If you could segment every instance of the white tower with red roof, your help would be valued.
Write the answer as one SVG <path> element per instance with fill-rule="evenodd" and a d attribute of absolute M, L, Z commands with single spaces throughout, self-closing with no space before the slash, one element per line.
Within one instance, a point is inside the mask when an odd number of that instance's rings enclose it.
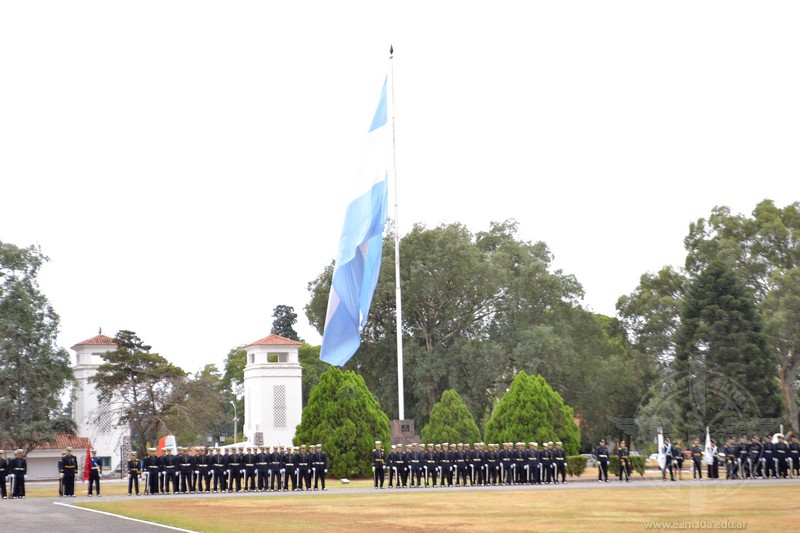
<path fill-rule="evenodd" d="M 256 446 L 282 446 L 291 445 L 296 427 L 301 422 L 302 406 L 302 368 L 299 362 L 299 348 L 302 343 L 273 334 L 243 347 L 247 353 L 247 361 L 244 370 L 244 388 L 245 422 L 243 433 L 249 442 Z"/>
<path fill-rule="evenodd" d="M 89 380 L 96 373 L 99 366 L 104 362 L 102 357 L 104 353 L 114 350 L 116 346 L 113 339 L 105 335 L 100 331 L 99 335 L 78 343 L 71 348 L 77 354 L 73 368 L 76 384 L 73 400 L 72 417 L 77 427 L 77 436 L 88 438 L 91 445 L 97 452 L 103 463 L 104 471 L 112 472 L 120 464 L 122 455 L 127 451 L 122 449 L 124 437 L 129 436 L 130 432 L 126 425 L 120 425 L 116 414 L 106 405 L 100 405 L 95 387 Z M 80 463 L 84 458 L 79 458 Z"/>

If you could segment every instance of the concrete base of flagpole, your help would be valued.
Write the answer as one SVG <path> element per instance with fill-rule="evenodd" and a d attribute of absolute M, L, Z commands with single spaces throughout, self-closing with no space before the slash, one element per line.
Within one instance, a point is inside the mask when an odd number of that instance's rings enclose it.
<path fill-rule="evenodd" d="M 413 419 L 404 419 L 402 420 L 392 420 L 390 424 L 391 444 L 395 445 L 399 444 L 408 445 L 415 442 L 420 442 L 420 437 L 415 434 L 415 427 Z"/>

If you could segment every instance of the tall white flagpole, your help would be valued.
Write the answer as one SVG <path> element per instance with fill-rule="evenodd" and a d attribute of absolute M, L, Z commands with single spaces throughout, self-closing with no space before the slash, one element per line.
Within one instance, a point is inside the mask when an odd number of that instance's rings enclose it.
<path fill-rule="evenodd" d="M 402 317 L 402 307 L 400 277 L 400 234 L 398 218 L 398 194 L 396 164 L 395 131 L 395 112 L 393 58 L 393 46 L 390 47 L 391 102 L 392 152 L 392 178 L 394 186 L 394 208 L 395 230 L 395 283 L 397 362 L 398 398 L 399 407 L 398 412 L 399 420 L 404 420 L 404 389 L 403 366 Z"/>

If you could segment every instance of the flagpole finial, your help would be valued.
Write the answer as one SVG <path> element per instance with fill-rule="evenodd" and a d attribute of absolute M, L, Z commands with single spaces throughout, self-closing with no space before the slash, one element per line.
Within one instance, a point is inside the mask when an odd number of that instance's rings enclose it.
<path fill-rule="evenodd" d="M 390 58 L 394 57 L 393 56 L 393 47 L 390 43 L 390 48 L 389 52 L 390 54 Z"/>

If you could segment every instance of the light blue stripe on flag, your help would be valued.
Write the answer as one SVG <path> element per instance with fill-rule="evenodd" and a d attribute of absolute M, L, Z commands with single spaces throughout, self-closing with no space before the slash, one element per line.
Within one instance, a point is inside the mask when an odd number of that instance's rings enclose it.
<path fill-rule="evenodd" d="M 359 176 L 359 181 L 355 199 L 348 205 L 334 269 L 322 342 L 320 358 L 328 363 L 341 366 L 349 360 L 360 345 L 360 333 L 366 322 L 369 309 L 379 275 L 382 249 L 382 235 L 388 211 L 388 174 L 390 138 L 387 123 L 387 97 L 385 80 L 380 100 L 368 132 L 366 161 Z"/>

